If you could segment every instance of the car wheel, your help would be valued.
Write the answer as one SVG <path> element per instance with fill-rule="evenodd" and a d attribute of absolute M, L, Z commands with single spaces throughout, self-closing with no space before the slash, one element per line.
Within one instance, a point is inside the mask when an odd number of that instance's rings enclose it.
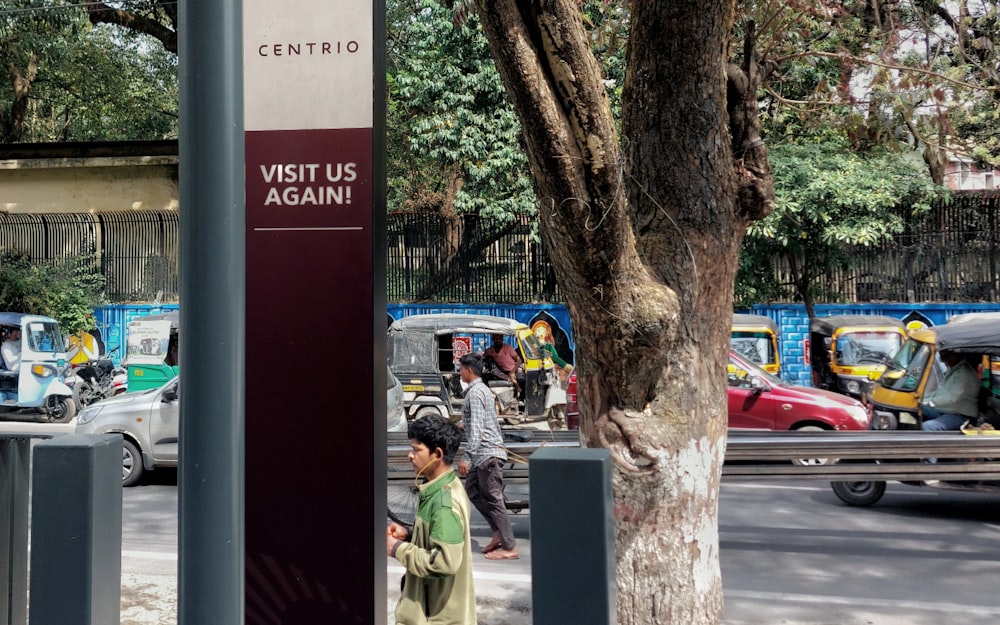
<path fill-rule="evenodd" d="M 143 466 L 141 453 L 136 445 L 124 438 L 122 448 L 122 485 L 125 487 L 133 486 L 139 482 L 143 473 Z"/>
<path fill-rule="evenodd" d="M 416 413 L 414 417 L 415 420 L 428 416 L 436 415 L 441 417 L 441 411 L 434 407 L 426 406 L 419 409 Z"/>
<path fill-rule="evenodd" d="M 852 506 L 870 506 L 880 500 L 886 489 L 886 483 L 881 481 L 852 481 L 850 482 L 832 482 L 831 487 L 835 494 L 845 503 Z"/>
<path fill-rule="evenodd" d="M 799 458 L 791 460 L 793 464 L 803 466 L 816 466 L 830 464 L 836 461 L 828 458 Z M 809 425 L 795 428 L 795 431 L 800 432 L 822 432 L 827 430 L 819 426 Z"/>
<path fill-rule="evenodd" d="M 71 397 L 59 396 L 51 396 L 46 400 L 45 409 L 45 416 L 48 422 L 55 423 L 67 423 L 76 415 L 77 409 L 77 404 Z"/>
<path fill-rule="evenodd" d="M 93 394 L 93 388 L 88 382 L 78 381 L 73 388 L 73 398 L 78 406 L 83 407 L 93 403 L 94 399 Z"/>

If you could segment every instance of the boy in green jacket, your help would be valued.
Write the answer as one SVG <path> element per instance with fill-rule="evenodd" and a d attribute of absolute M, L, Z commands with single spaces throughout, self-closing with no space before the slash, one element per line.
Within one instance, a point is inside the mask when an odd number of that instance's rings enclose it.
<path fill-rule="evenodd" d="M 477 625 L 471 562 L 470 515 L 471 505 L 464 488 L 451 466 L 461 441 L 461 435 L 456 425 L 439 416 L 429 416 L 412 421 L 408 429 L 411 448 L 408 458 L 418 476 L 428 480 L 420 486 L 420 503 L 412 531 L 394 522 L 387 527 L 387 555 L 396 558 L 406 570 L 400 599 L 395 611 L 396 625 Z"/>

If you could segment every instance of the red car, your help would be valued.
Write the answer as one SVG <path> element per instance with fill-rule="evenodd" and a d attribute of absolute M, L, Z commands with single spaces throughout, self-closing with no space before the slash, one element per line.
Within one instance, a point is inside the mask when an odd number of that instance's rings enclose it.
<path fill-rule="evenodd" d="M 870 417 L 861 403 L 844 395 L 787 383 L 730 351 L 728 399 L 729 427 L 777 430 L 866 430 L 869 426 Z M 577 381 L 575 370 L 568 379 L 566 412 L 568 429 L 579 429 L 579 412 L 577 402 Z"/>
<path fill-rule="evenodd" d="M 567 429 L 572 430 L 579 430 L 579 412 L 577 400 L 577 377 L 575 368 L 571 373 L 567 381 L 567 399 L 566 403 Z"/>
<path fill-rule="evenodd" d="M 869 428 L 870 417 L 865 408 L 860 402 L 847 396 L 819 389 L 791 384 L 780 379 L 730 351 L 728 373 L 728 411 L 730 428 L 750 428 L 774 430 L 865 430 Z"/>

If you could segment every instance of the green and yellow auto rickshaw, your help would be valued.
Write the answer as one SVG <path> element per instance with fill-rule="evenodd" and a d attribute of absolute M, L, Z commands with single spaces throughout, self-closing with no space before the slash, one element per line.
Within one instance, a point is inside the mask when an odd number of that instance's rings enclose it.
<path fill-rule="evenodd" d="M 769 317 L 762 315 L 734 313 L 733 317 L 731 335 L 731 349 L 753 363 L 758 365 L 770 374 L 780 375 L 779 338 L 779 330 L 776 322 Z"/>
<path fill-rule="evenodd" d="M 141 316 L 130 320 L 128 324 L 127 347 L 125 363 L 128 373 L 128 388 L 129 392 L 158 388 L 179 374 L 179 311 L 172 311 L 167 313 Z"/>
<path fill-rule="evenodd" d="M 861 399 L 886 363 L 897 351 L 908 336 L 902 321 L 893 317 L 877 315 L 837 315 L 827 317 L 813 318 L 810 322 L 809 358 L 812 371 L 812 386 Z"/>

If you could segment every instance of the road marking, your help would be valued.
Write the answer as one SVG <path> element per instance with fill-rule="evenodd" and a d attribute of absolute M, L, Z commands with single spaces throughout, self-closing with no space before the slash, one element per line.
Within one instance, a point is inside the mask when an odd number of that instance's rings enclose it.
<path fill-rule="evenodd" d="M 822 491 L 826 489 L 819 487 L 795 486 L 774 485 L 766 484 L 755 484 L 729 483 L 723 482 L 721 487 L 728 488 L 757 489 L 790 490 L 813 491 Z"/>
<path fill-rule="evenodd" d="M 170 552 L 137 551 L 128 550 L 122 550 L 122 557 L 150 560 L 175 561 L 177 560 L 177 554 Z"/>
<path fill-rule="evenodd" d="M 832 604 L 875 609 L 886 609 L 912 611 L 960 613 L 977 616 L 1000 616 L 1000 607 L 980 606 L 940 602 L 915 601 L 905 600 L 896 601 L 879 598 L 845 597 L 838 596 L 764 592 L 724 589 L 724 597 L 730 598 L 775 602 L 819 604 Z M 509 574 L 478 571 L 473 571 L 474 580 L 531 584 L 531 574 Z M 389 574 L 404 574 L 406 569 L 396 566 L 387 566 Z"/>
<path fill-rule="evenodd" d="M 832 604 L 881 610 L 889 609 L 894 610 L 958 613 L 979 616 L 1000 616 L 1000 607 L 984 606 L 938 602 L 900 600 L 896 601 L 879 598 L 845 597 L 822 595 L 812 595 L 732 590 L 724 590 L 724 597 L 772 602 L 779 601 L 787 602 L 831 605 Z"/>
<path fill-rule="evenodd" d="M 529 584 L 531 583 L 531 574 L 521 574 L 499 573 L 480 571 L 473 571 L 473 578 L 476 580 Z M 406 569 L 396 566 L 388 566 L 387 571 L 391 574 L 404 574 Z"/>

